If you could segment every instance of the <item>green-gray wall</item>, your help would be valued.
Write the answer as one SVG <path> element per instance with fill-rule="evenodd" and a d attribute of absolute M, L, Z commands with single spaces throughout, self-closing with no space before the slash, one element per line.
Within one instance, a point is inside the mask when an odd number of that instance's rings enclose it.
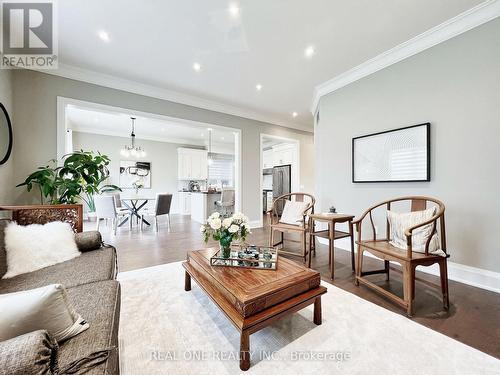
<path fill-rule="evenodd" d="M 56 156 L 56 145 L 57 97 L 60 96 L 140 111 L 241 129 L 242 133 L 242 211 L 246 213 L 251 220 L 258 220 L 262 217 L 259 211 L 261 196 L 259 189 L 260 177 L 260 162 L 259 153 L 261 133 L 300 139 L 301 163 L 300 178 L 305 191 L 314 191 L 314 170 L 311 162 L 314 155 L 313 138 L 311 133 L 297 131 L 252 120 L 144 96 L 38 72 L 17 70 L 13 72 L 13 100 L 16 123 L 15 129 L 16 143 L 14 150 L 15 169 L 14 180 L 21 181 L 35 168 Z M 25 203 L 36 202 L 36 197 L 17 188 L 11 198 L 16 203 Z"/>
<path fill-rule="evenodd" d="M 13 183 L 13 175 L 14 167 L 12 154 L 11 157 L 4 165 L 0 165 L 0 204 L 9 204 L 12 195 Z M 12 104 L 12 71 L 8 70 L 0 70 L 0 101 L 5 107 L 9 114 L 11 121 L 13 121 Z"/>
<path fill-rule="evenodd" d="M 316 189 L 320 204 L 324 208 L 333 203 L 342 211 L 358 214 L 371 205 L 387 198 L 408 195 L 428 195 L 442 200 L 446 204 L 447 235 L 448 249 L 453 262 L 500 272 L 500 246 L 497 241 L 500 223 L 500 19 L 497 19 L 338 90 L 322 98 L 320 104 L 320 121 L 315 130 L 316 158 Z M 423 183 L 390 183 L 352 184 L 351 179 L 351 139 L 355 136 L 416 124 L 431 122 L 431 181 Z"/>

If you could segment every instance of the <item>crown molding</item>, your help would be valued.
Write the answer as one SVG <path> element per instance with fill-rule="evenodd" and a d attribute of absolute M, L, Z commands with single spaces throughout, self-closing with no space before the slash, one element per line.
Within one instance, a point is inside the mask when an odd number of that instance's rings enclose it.
<path fill-rule="evenodd" d="M 312 104 L 311 111 L 314 115 L 322 97 L 341 88 L 412 56 L 448 40 L 496 18 L 500 16 L 500 0 L 488 0 L 456 16 L 389 50 L 315 87 Z"/>
<path fill-rule="evenodd" d="M 312 132 L 313 128 L 309 125 L 289 122 L 279 117 L 264 113 L 219 102 L 204 98 L 175 91 L 122 78 L 115 76 L 81 68 L 63 63 L 58 63 L 58 69 L 50 70 L 36 70 L 40 72 L 71 79 L 101 86 L 159 99 L 217 112 L 245 118 L 302 131 L 308 132 Z"/>

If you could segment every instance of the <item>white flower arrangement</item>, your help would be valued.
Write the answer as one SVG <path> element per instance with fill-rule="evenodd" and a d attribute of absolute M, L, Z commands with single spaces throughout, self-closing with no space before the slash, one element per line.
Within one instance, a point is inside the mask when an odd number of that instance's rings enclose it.
<path fill-rule="evenodd" d="M 210 215 L 205 224 L 200 227 L 200 232 L 203 236 L 206 243 L 211 238 L 212 238 L 220 243 L 221 247 L 226 249 L 230 247 L 231 241 L 239 239 L 245 241 L 247 235 L 251 233 L 248 228 L 248 218 L 241 213 L 235 213 L 232 217 L 226 218 L 222 218 L 219 212 L 215 212 Z"/>
<path fill-rule="evenodd" d="M 143 188 L 144 186 L 144 181 L 141 179 L 139 179 L 135 181 L 132 184 L 132 186 L 136 189 Z"/>

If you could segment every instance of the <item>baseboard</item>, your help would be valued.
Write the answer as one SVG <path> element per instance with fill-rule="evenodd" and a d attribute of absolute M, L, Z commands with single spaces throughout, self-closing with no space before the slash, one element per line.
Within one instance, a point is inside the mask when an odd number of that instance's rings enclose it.
<path fill-rule="evenodd" d="M 469 285 L 498 293 L 500 293 L 500 273 L 469 266 L 451 262 L 448 262 L 448 275 L 449 279 Z M 350 242 L 349 238 L 344 238 L 335 241 L 335 248 L 347 251 L 350 251 Z M 417 269 L 422 272 L 439 276 L 439 266 L 436 264 L 428 267 L 418 267 Z M 328 240 L 324 238 L 318 238 L 319 243 L 328 245 Z M 377 258 L 375 256 L 367 252 L 366 255 L 373 258 Z"/>
<path fill-rule="evenodd" d="M 262 220 L 252 220 L 254 221 L 249 221 L 249 227 L 250 229 L 254 229 L 263 227 L 263 225 Z"/>

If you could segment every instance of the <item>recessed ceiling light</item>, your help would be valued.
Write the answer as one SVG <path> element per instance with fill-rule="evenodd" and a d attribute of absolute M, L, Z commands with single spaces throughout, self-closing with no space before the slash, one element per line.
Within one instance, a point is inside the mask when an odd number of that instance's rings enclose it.
<path fill-rule="evenodd" d="M 293 112 L 292 115 L 294 118 L 298 116 L 298 113 L 297 112 Z"/>
<path fill-rule="evenodd" d="M 221 140 L 224 141 L 226 139 L 223 137 L 221 137 Z"/>
<path fill-rule="evenodd" d="M 109 42 L 110 41 L 110 37 L 107 31 L 102 30 L 98 32 L 98 35 L 101 40 L 105 42 Z"/>
<path fill-rule="evenodd" d="M 201 133 L 201 137 L 204 137 L 206 135 L 203 133 Z"/>
<path fill-rule="evenodd" d="M 232 17 L 238 17 L 240 13 L 240 9 L 236 3 L 231 3 L 229 6 L 228 11 Z"/>
<path fill-rule="evenodd" d="M 261 84 L 257 84 L 256 86 L 256 90 L 259 91 L 261 91 L 262 87 L 262 85 Z"/>
<path fill-rule="evenodd" d="M 198 72 L 201 70 L 201 64 L 196 62 L 193 65 L 193 69 Z"/>
<path fill-rule="evenodd" d="M 313 46 L 309 46 L 305 49 L 304 53 L 305 57 L 310 58 L 315 54 L 315 50 Z"/>

